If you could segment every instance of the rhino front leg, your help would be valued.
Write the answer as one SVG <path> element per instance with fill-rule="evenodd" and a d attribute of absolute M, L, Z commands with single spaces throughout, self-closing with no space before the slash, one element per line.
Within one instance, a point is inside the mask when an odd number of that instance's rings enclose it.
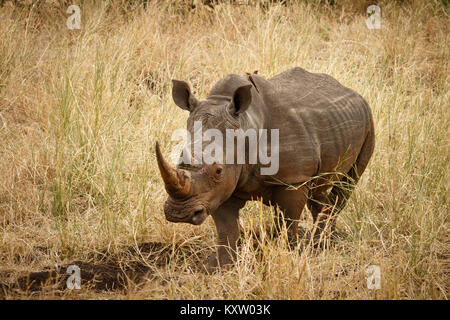
<path fill-rule="evenodd" d="M 236 251 L 239 234 L 239 210 L 245 205 L 245 201 L 232 197 L 220 206 L 212 215 L 217 231 L 217 244 L 218 246 L 216 252 L 207 259 L 206 266 L 207 271 L 212 271 L 216 268 L 229 264 L 232 264 L 236 256 Z"/>
<path fill-rule="evenodd" d="M 277 210 L 276 225 L 277 233 L 281 232 L 283 225 L 283 219 L 287 230 L 288 240 L 291 245 L 296 245 L 298 234 L 298 223 L 307 200 L 306 188 L 303 187 L 296 190 L 288 190 L 283 187 L 279 187 L 273 192 L 272 199 L 274 204 L 278 205 L 283 214 Z"/>

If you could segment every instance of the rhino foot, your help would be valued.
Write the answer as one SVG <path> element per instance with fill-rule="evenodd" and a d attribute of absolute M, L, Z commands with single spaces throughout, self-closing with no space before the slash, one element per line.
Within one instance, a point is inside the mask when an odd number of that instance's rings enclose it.
<path fill-rule="evenodd" d="M 335 241 L 339 239 L 340 237 L 338 233 L 334 230 L 323 230 L 317 229 L 314 233 L 311 231 L 308 232 L 306 237 L 307 241 L 306 243 L 310 244 L 315 248 L 320 248 L 322 249 L 331 245 L 335 243 Z"/>

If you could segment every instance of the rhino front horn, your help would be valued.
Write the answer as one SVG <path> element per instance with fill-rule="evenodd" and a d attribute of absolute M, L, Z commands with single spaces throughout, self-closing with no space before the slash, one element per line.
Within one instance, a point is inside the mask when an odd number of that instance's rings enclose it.
<path fill-rule="evenodd" d="M 160 150 L 159 144 L 157 141 L 155 147 L 157 161 L 160 173 L 165 185 L 166 190 L 171 196 L 180 198 L 185 197 L 190 194 L 190 181 L 182 172 L 171 167 L 169 163 L 164 159 Z"/>

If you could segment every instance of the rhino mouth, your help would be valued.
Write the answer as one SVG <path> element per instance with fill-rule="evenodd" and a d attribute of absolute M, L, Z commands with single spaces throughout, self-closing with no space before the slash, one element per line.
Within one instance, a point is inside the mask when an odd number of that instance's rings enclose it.
<path fill-rule="evenodd" d="M 171 222 L 178 223 L 189 223 L 195 225 L 199 225 L 203 223 L 209 215 L 209 211 L 206 206 L 201 205 L 193 207 L 188 206 L 184 204 L 182 205 L 177 205 L 173 203 L 169 199 L 166 203 L 164 207 L 164 211 L 166 218 L 166 220 Z"/>

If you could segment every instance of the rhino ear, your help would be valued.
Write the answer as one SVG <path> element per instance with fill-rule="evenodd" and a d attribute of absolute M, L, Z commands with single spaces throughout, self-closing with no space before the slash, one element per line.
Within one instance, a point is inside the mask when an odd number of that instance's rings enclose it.
<path fill-rule="evenodd" d="M 196 104 L 197 104 L 197 100 L 195 96 L 192 94 L 189 86 L 186 82 L 177 80 L 172 80 L 173 87 L 172 88 L 172 96 L 174 101 L 176 105 L 185 110 L 192 111 Z"/>
<path fill-rule="evenodd" d="M 237 88 L 233 94 L 233 98 L 230 107 L 232 114 L 237 115 L 243 112 L 245 112 L 251 103 L 252 99 L 251 90 L 252 86 L 253 85 L 249 84 Z"/>

